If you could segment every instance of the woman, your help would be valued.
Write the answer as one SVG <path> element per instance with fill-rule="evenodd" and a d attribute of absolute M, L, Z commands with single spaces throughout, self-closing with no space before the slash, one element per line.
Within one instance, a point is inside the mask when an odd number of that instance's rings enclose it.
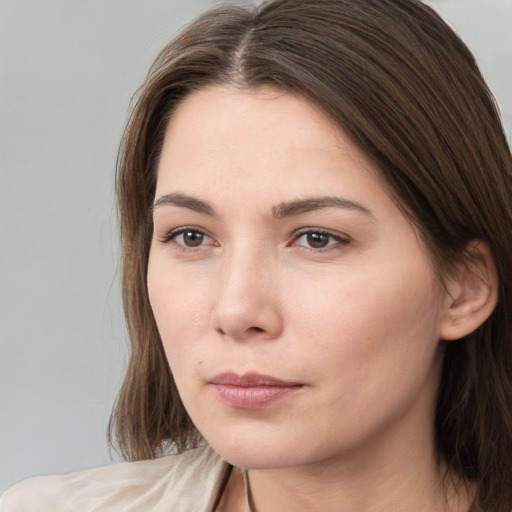
<path fill-rule="evenodd" d="M 5 494 L 1 510 L 38 510 L 397 511 L 512 511 L 512 364 L 511 335 L 512 251 L 508 239 L 512 226 L 512 159 L 492 98 L 467 48 L 431 10 L 416 0 L 274 0 L 257 8 L 223 7 L 203 15 L 160 53 L 141 89 L 121 146 L 118 173 L 125 306 L 132 346 L 132 358 L 110 428 L 130 463 L 22 483 Z"/>

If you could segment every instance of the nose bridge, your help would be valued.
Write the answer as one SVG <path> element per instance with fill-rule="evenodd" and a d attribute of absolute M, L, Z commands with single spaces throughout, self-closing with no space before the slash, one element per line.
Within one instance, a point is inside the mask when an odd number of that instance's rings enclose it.
<path fill-rule="evenodd" d="M 223 334 L 236 339 L 243 339 L 254 337 L 273 339 L 280 334 L 282 328 L 281 315 L 278 304 L 277 268 L 278 264 L 276 256 L 269 251 L 262 242 L 245 240 L 233 245 L 223 257 L 223 266 L 222 277 L 213 314 L 213 322 L 216 329 Z"/>

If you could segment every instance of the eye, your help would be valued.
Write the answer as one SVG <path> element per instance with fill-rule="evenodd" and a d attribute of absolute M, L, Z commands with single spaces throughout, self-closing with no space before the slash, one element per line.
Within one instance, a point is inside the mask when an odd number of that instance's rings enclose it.
<path fill-rule="evenodd" d="M 294 240 L 293 245 L 302 247 L 313 250 L 321 250 L 336 246 L 345 245 L 349 243 L 349 240 L 340 236 L 327 231 L 317 230 L 309 230 L 305 231 L 299 232 Z"/>
<path fill-rule="evenodd" d="M 187 248 L 196 248 L 207 245 L 213 245 L 215 244 L 214 240 L 202 231 L 192 228 L 185 228 L 187 227 L 174 230 L 163 238 L 162 242 L 164 243 L 173 242 L 178 245 Z"/>

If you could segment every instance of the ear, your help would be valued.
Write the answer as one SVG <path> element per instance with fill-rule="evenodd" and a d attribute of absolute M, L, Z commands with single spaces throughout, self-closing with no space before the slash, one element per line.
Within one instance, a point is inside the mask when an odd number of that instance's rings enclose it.
<path fill-rule="evenodd" d="M 448 340 L 459 339 L 471 333 L 487 320 L 495 308 L 498 298 L 498 277 L 496 268 L 490 248 L 486 243 L 480 240 L 474 240 L 469 243 L 466 249 L 467 258 L 462 264 L 456 278 L 447 284 L 449 296 L 449 306 L 441 326 L 441 339 Z"/>

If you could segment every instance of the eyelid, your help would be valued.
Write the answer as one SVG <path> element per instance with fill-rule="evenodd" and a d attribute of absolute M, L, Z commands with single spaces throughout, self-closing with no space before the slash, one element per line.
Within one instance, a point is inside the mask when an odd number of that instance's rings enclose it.
<path fill-rule="evenodd" d="M 187 226 L 180 226 L 169 231 L 162 237 L 159 238 L 161 243 L 166 244 L 172 242 L 175 238 L 184 233 L 188 231 L 198 233 L 211 240 L 215 242 L 214 236 L 212 236 L 205 230 L 196 226 Z M 191 249 L 195 249 L 195 247 L 188 247 L 184 245 L 176 243 L 178 246 L 189 250 Z M 203 245 L 197 247 L 197 249 L 205 246 Z M 204 245 L 210 245 L 209 243 Z"/>
<path fill-rule="evenodd" d="M 311 233 L 316 233 L 328 235 L 337 238 L 347 241 L 349 241 L 352 239 L 344 233 L 338 231 L 325 228 L 310 226 L 312 227 L 304 227 L 296 230 L 293 235 L 295 237 L 300 236 L 304 234 Z"/>
<path fill-rule="evenodd" d="M 292 236 L 292 240 L 290 245 L 302 248 L 302 249 L 317 252 L 325 252 L 332 249 L 339 248 L 339 245 L 343 246 L 351 243 L 352 239 L 347 235 L 343 233 L 323 228 L 306 227 L 295 231 Z M 299 245 L 296 242 L 303 236 L 312 233 L 324 235 L 336 240 L 337 244 L 330 244 L 323 248 L 316 248 Z"/>

